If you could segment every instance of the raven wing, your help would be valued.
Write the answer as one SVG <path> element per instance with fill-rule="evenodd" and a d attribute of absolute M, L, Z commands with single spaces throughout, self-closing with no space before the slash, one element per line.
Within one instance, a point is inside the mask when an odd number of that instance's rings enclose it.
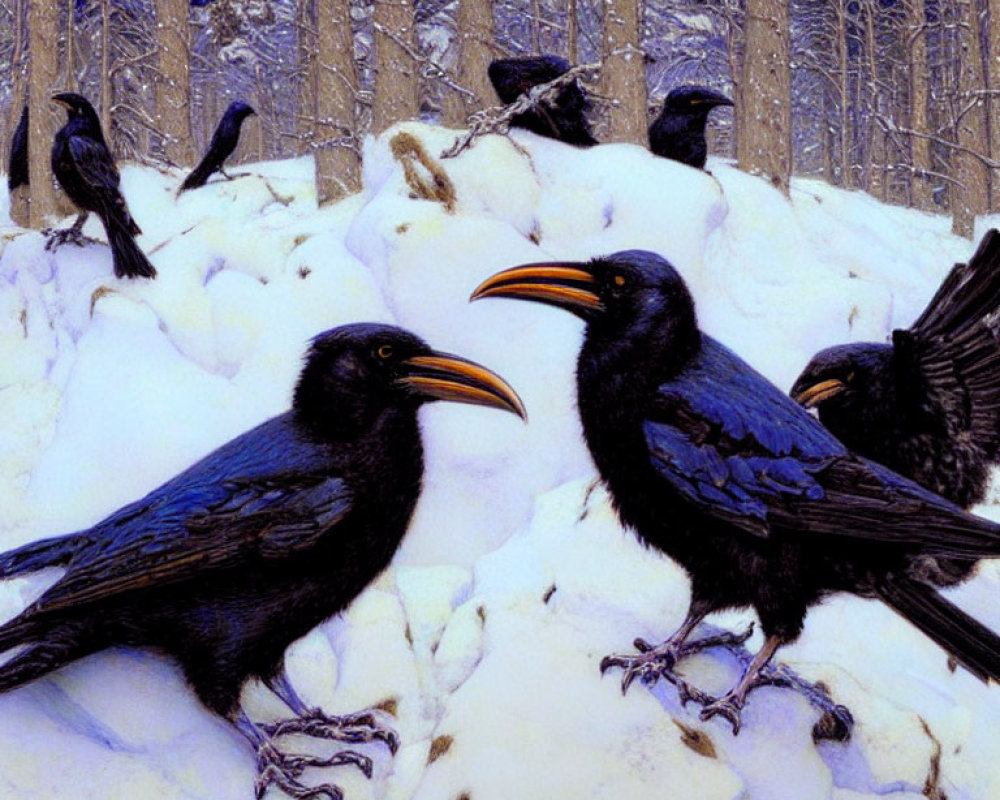
<path fill-rule="evenodd" d="M 75 135 L 68 138 L 67 147 L 74 167 L 83 183 L 88 187 L 94 198 L 99 201 L 101 213 L 113 220 L 120 221 L 126 228 L 131 218 L 125 200 L 119 190 L 120 176 L 111 154 L 103 143 L 87 136 Z"/>
<path fill-rule="evenodd" d="M 653 467 L 673 490 L 707 516 L 728 523 L 754 536 L 769 537 L 777 530 L 798 535 L 804 533 L 825 534 L 905 544 L 936 553 L 977 557 L 1000 550 L 1000 527 L 972 515 L 888 469 L 850 453 L 821 424 L 731 352 L 706 336 L 700 357 L 676 379 L 660 386 L 644 424 L 644 433 Z"/>
<path fill-rule="evenodd" d="M 133 590 L 159 587 L 194 579 L 207 572 L 262 561 L 284 559 L 309 550 L 350 512 L 353 497 L 345 479 L 331 472 L 329 456 L 323 448 L 300 439 L 288 415 L 282 415 L 230 442 L 146 497 L 120 510 L 93 528 L 77 535 L 82 543 L 67 564 L 67 572 L 26 613 L 37 614 L 91 602 Z"/>
<path fill-rule="evenodd" d="M 904 386 L 900 396 L 919 397 L 927 407 L 913 412 L 926 414 L 928 419 L 941 420 L 946 429 L 941 432 L 951 437 L 967 436 L 992 457 L 1000 450 L 1000 232 L 989 230 L 969 263 L 955 265 L 921 315 L 909 330 L 896 330 L 893 334 L 893 352 L 897 373 L 904 382 L 908 375 L 923 383 L 918 392 Z"/>

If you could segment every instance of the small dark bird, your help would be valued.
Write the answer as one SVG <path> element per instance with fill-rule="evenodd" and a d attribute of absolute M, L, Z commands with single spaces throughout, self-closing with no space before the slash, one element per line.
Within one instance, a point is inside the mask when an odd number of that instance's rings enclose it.
<path fill-rule="evenodd" d="M 698 169 L 704 169 L 707 156 L 707 146 L 705 138 L 705 129 L 709 112 L 717 106 L 732 106 L 733 102 L 721 94 L 705 87 L 685 86 L 673 90 L 666 96 L 660 113 L 648 128 L 649 149 L 656 155 L 678 161 Z"/>
<path fill-rule="evenodd" d="M 585 115 L 591 106 L 578 82 L 574 81 L 559 92 L 553 101 L 544 101 L 531 110 L 516 116 L 511 120 L 511 125 L 576 146 L 589 147 L 599 143 L 592 135 Z M 541 56 L 506 58 L 492 61 L 488 68 L 488 77 L 503 104 L 511 104 L 536 86 L 552 81 L 570 69 L 569 62 L 557 56 L 545 55 Z"/>
<path fill-rule="evenodd" d="M 297 384 L 291 409 L 230 441 L 143 498 L 120 509 L 87 531 L 46 539 L 0 555 L 0 578 L 55 566 L 66 574 L 22 613 L 0 628 L 0 653 L 18 645 L 27 647 L 0 667 L 0 692 L 12 689 L 76 659 L 114 645 L 153 647 L 176 658 L 205 706 L 232 722 L 257 750 L 257 798 L 273 783 L 295 797 L 342 796 L 335 785 L 307 788 L 296 779 L 306 767 L 353 763 L 370 775 L 371 760 L 350 750 L 325 759 L 279 752 L 273 739 L 291 732 L 349 742 L 385 741 L 394 752 L 397 736 L 377 724 L 371 712 L 332 718 L 303 704 L 285 675 L 283 655 L 287 645 L 345 607 L 387 566 L 405 532 L 421 488 L 423 457 L 417 410 L 422 404 L 437 399 L 495 407 L 525 416 L 520 399 L 500 377 L 471 361 L 432 350 L 414 334 L 387 325 L 351 324 L 315 337 Z M 251 676 L 262 679 L 297 716 L 268 726 L 252 722 L 239 706 L 240 689 Z"/>
<path fill-rule="evenodd" d="M 11 193 L 21 185 L 29 185 L 28 146 L 28 133 L 29 117 L 28 106 L 25 105 L 16 128 L 12 137 L 8 168 L 8 188 Z"/>
<path fill-rule="evenodd" d="M 186 178 L 178 193 L 204 185 L 210 176 L 217 171 L 229 179 L 223 168 L 223 163 L 234 151 L 238 143 L 242 124 L 247 116 L 257 114 L 252 107 L 241 101 L 233 101 L 228 107 L 215 130 L 206 153 L 202 160 Z"/>
<path fill-rule="evenodd" d="M 894 330 L 891 343 L 852 343 L 824 349 L 814 356 L 793 385 L 790 395 L 807 408 L 817 408 L 821 422 L 850 449 L 885 465 L 965 508 L 983 499 L 993 463 L 997 463 L 1000 442 L 1000 232 L 989 230 L 968 264 L 956 264 L 921 315 L 909 330 Z"/>
<path fill-rule="evenodd" d="M 87 99 L 76 93 L 61 93 L 53 96 L 52 100 L 66 108 L 68 115 L 66 124 L 56 133 L 51 154 L 51 165 L 53 173 L 68 196 L 81 212 L 71 228 L 55 232 L 49 243 L 49 247 L 68 242 L 82 243 L 81 230 L 90 212 L 95 212 L 102 221 L 112 253 L 116 278 L 156 277 L 156 270 L 134 241 L 134 236 L 143 233 L 132 217 L 119 188 L 120 176 L 112 155 L 105 141 L 97 114 Z"/>
<path fill-rule="evenodd" d="M 812 416 L 725 347 L 698 330 L 692 297 L 678 273 L 666 260 L 651 252 L 632 250 L 582 263 L 542 263 L 512 268 L 491 277 L 475 290 L 472 299 L 497 296 L 534 300 L 567 309 L 587 321 L 577 368 L 577 398 L 585 439 L 622 520 L 645 542 L 676 560 L 690 575 L 693 600 L 681 629 L 656 648 L 637 640 L 638 654 L 606 657 L 601 667 L 624 666 L 623 691 L 637 675 L 647 681 L 670 675 L 675 661 L 689 650 L 684 642 L 707 613 L 752 605 L 767 639 L 736 685 L 722 698 L 711 698 L 672 676 L 685 697 L 703 702 L 702 718 L 724 715 L 737 733 L 747 693 L 768 681 L 764 669 L 777 649 L 799 636 L 807 609 L 829 593 L 844 591 L 886 602 L 982 680 L 1000 680 L 1000 638 L 935 591 L 965 576 L 976 559 L 1000 555 L 1000 526 L 969 513 L 877 463 L 853 454 Z"/>

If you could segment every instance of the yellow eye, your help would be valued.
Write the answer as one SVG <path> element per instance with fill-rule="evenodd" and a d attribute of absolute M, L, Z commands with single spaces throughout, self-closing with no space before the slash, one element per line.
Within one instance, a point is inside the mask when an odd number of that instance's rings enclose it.
<path fill-rule="evenodd" d="M 853 381 L 855 376 L 855 372 L 851 370 L 846 377 L 846 381 L 849 383 Z"/>
<path fill-rule="evenodd" d="M 626 281 L 625 277 L 620 274 L 616 274 L 613 279 L 616 286 L 621 287 L 625 285 Z"/>
<path fill-rule="evenodd" d="M 378 349 L 378 354 L 380 358 L 385 359 L 391 357 L 393 353 L 393 349 L 391 345 L 387 344 L 382 344 Z"/>

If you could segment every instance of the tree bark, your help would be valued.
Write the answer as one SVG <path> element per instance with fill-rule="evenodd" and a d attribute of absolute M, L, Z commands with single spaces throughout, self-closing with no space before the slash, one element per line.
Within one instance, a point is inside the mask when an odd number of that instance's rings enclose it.
<path fill-rule="evenodd" d="M 985 213 L 988 207 L 988 170 L 984 163 L 966 150 L 987 153 L 985 103 L 981 91 L 984 87 L 982 54 L 980 45 L 978 5 L 976 0 L 959 0 L 960 20 L 965 23 L 958 28 L 959 46 L 960 92 L 958 100 L 959 116 L 956 122 L 956 138 L 960 149 L 954 150 L 952 158 L 952 170 L 956 183 L 952 185 L 952 233 L 970 238 L 974 235 L 975 215 Z"/>
<path fill-rule="evenodd" d="M 642 11 L 640 0 L 604 0 L 603 46 L 602 51 L 601 94 L 613 98 L 615 104 L 611 109 L 606 141 L 645 144 L 647 139 L 646 105 L 648 100 L 643 55 L 640 44 Z"/>
<path fill-rule="evenodd" d="M 987 74 L 988 86 L 991 91 L 988 102 L 988 129 L 991 160 L 1000 161 L 1000 95 L 994 93 L 1000 92 L 1000 0 L 988 0 L 988 37 L 989 49 L 987 63 Z M 991 174 L 991 187 L 990 210 L 994 212 L 1000 209 L 1000 172 L 993 170 Z"/>
<path fill-rule="evenodd" d="M 360 159 L 356 134 L 356 116 L 355 105 L 358 80 L 354 54 L 353 39 L 347 4 L 341 0 L 316 0 L 317 26 L 317 86 L 315 155 L 317 199 L 321 205 L 338 200 L 360 189 Z"/>
<path fill-rule="evenodd" d="M 41 0 L 28 0 L 28 48 L 30 56 L 30 70 L 28 82 L 29 124 L 29 170 L 30 194 L 29 225 L 34 228 L 44 227 L 50 217 L 59 214 L 61 210 L 50 167 L 51 142 L 64 120 L 63 110 L 51 102 L 51 95 L 58 90 L 59 5 Z"/>
<path fill-rule="evenodd" d="M 12 104 L 10 118 L 10 122 L 4 144 L 9 148 L 11 135 L 19 123 L 22 110 L 27 100 L 27 33 L 25 29 L 25 7 L 23 0 L 14 4 L 15 25 L 14 32 Z M 10 215 L 13 223 L 26 228 L 30 225 L 30 186 L 20 186 L 10 198 Z M 4 150 L 4 162 L 6 166 L 10 150 Z"/>
<path fill-rule="evenodd" d="M 487 69 L 492 57 L 488 43 L 494 39 L 492 0 L 459 0 L 456 21 L 456 36 L 458 43 L 457 70 L 454 79 L 457 85 L 472 92 L 472 96 L 449 89 L 444 108 L 444 121 L 447 126 L 463 127 L 469 115 L 491 104 L 494 99 L 494 92 L 487 76 Z"/>
<path fill-rule="evenodd" d="M 930 134 L 928 103 L 930 91 L 927 57 L 925 0 L 908 0 L 906 5 L 909 48 L 908 56 L 910 80 L 910 93 L 909 106 L 910 128 L 918 133 Z M 932 181 L 930 175 L 932 168 L 930 140 L 921 136 L 910 136 L 911 161 L 914 172 L 911 182 L 913 203 L 918 209 L 929 210 L 934 208 Z"/>
<path fill-rule="evenodd" d="M 300 155 L 310 150 L 310 143 L 314 141 L 317 113 L 317 25 L 312 0 L 301 0 L 297 8 L 296 16 L 298 32 L 299 83 L 298 112 L 296 129 L 299 140 L 297 149 Z"/>
<path fill-rule="evenodd" d="M 189 23 L 188 18 L 189 0 L 155 0 L 155 7 L 159 70 L 155 86 L 155 96 L 157 125 L 162 136 L 163 154 L 168 162 L 177 166 L 188 166 L 193 164 L 195 159 L 189 109 L 191 96 Z"/>
<path fill-rule="evenodd" d="M 743 73 L 742 105 L 737 110 L 737 124 L 740 130 L 737 158 L 739 168 L 748 172 L 762 175 L 787 196 L 791 171 L 791 136 L 788 8 L 785 0 L 747 0 Z"/>
<path fill-rule="evenodd" d="M 372 132 L 378 134 L 398 121 L 415 118 L 419 110 L 419 66 L 414 57 L 416 53 L 414 25 L 414 10 L 411 0 L 376 0 L 374 9 L 376 78 L 372 115 Z"/>

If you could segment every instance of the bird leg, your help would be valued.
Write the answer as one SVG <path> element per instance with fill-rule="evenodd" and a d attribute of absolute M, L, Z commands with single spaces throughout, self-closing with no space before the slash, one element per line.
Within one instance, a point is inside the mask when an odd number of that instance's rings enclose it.
<path fill-rule="evenodd" d="M 283 669 L 278 674 L 265 682 L 269 687 L 297 716 L 292 718 L 260 726 L 272 738 L 294 733 L 313 737 L 353 743 L 365 743 L 382 740 L 393 754 L 398 750 L 399 740 L 395 732 L 379 723 L 371 711 L 364 711 L 338 716 L 327 715 L 319 708 L 307 706 L 299 697 Z"/>
<path fill-rule="evenodd" d="M 781 637 L 773 635 L 767 638 L 764 644 L 748 665 L 736 685 L 725 695 L 706 704 L 700 713 L 700 719 L 707 720 L 718 714 L 728 720 L 732 726 L 734 735 L 738 734 L 741 726 L 740 715 L 748 693 L 754 689 L 769 682 L 767 678 L 762 678 L 762 672 L 783 642 Z"/>
<path fill-rule="evenodd" d="M 291 797 L 307 799 L 322 798 L 329 800 L 343 800 L 343 792 L 335 784 L 325 783 L 310 788 L 297 779 L 307 767 L 321 767 L 354 764 L 370 779 L 372 772 L 372 762 L 367 756 L 351 751 L 342 751 L 328 758 L 318 756 L 289 754 L 278 749 L 263 728 L 253 723 L 241 709 L 232 720 L 236 728 L 250 741 L 256 752 L 257 778 L 255 782 L 255 799 L 261 800 L 268 787 L 273 784 Z"/>
<path fill-rule="evenodd" d="M 89 216 L 89 212 L 82 210 L 71 227 L 64 229 L 45 228 L 40 232 L 48 238 L 44 250 L 51 251 L 65 244 L 69 243 L 82 247 L 89 243 L 98 243 L 98 240 L 82 235 L 82 228 Z"/>
<path fill-rule="evenodd" d="M 233 180 L 235 176 L 230 175 L 226 172 L 221 164 L 220 164 L 218 168 L 219 173 L 227 180 Z"/>
<path fill-rule="evenodd" d="M 660 645 L 655 647 L 639 637 L 634 642 L 634 646 L 640 651 L 638 655 L 617 654 L 607 656 L 601 661 L 600 669 L 602 674 L 612 667 L 622 667 L 624 671 L 622 682 L 622 691 L 624 695 L 635 678 L 640 678 L 643 683 L 652 684 L 661 676 L 677 686 L 682 704 L 692 700 L 704 705 L 711 702 L 713 698 L 690 684 L 674 672 L 674 667 L 679 660 L 702 650 L 715 647 L 739 648 L 749 637 L 754 629 L 752 624 L 741 635 L 724 631 L 689 642 L 688 638 L 709 611 L 708 607 L 695 601 L 679 629 Z"/>

